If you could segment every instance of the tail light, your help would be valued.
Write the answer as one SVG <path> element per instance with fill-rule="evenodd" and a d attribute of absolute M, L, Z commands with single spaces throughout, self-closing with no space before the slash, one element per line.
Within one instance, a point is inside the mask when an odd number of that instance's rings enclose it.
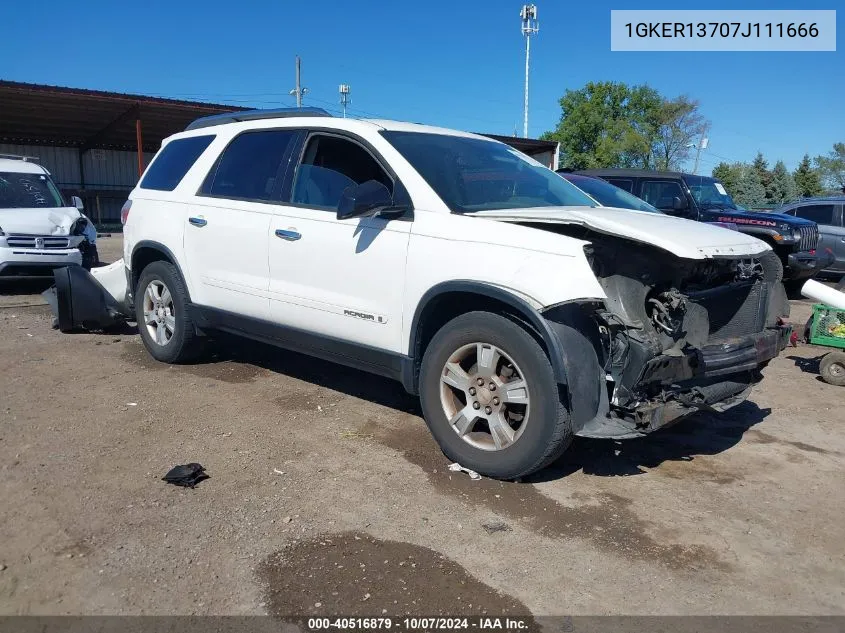
<path fill-rule="evenodd" d="M 121 208 L 120 217 L 121 224 L 125 226 L 127 222 L 129 214 L 132 204 L 132 200 L 127 200 Z"/>

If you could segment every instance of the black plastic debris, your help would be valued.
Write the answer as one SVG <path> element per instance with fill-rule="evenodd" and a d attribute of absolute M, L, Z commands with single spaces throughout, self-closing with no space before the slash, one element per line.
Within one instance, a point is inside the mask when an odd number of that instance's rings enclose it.
<path fill-rule="evenodd" d="M 162 479 L 167 482 L 179 486 L 193 488 L 200 482 L 210 477 L 205 472 L 204 467 L 198 463 L 191 463 L 183 465 L 178 465 L 172 468 Z"/>

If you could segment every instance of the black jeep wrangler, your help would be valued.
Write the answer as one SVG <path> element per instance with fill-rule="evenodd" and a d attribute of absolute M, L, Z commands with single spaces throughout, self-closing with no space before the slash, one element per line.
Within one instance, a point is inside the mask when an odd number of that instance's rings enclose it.
<path fill-rule="evenodd" d="M 820 230 L 814 222 L 793 216 L 774 213 L 752 212 L 738 209 L 720 181 L 710 177 L 674 172 L 662 172 L 628 169 L 593 169 L 574 172 L 603 179 L 637 196 L 668 214 L 700 221 L 734 223 L 741 232 L 753 235 L 769 243 L 784 265 L 784 282 L 802 282 L 831 265 L 833 254 L 828 252 L 816 253 Z"/>

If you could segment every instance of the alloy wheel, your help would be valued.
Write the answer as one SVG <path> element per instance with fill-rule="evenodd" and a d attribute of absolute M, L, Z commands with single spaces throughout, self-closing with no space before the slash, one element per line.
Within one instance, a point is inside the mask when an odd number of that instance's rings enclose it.
<path fill-rule="evenodd" d="M 174 305 L 171 292 L 161 280 L 154 279 L 148 284 L 143 296 L 143 310 L 145 325 L 152 341 L 161 346 L 167 345 L 174 335 L 176 326 Z"/>
<path fill-rule="evenodd" d="M 443 410 L 451 427 L 464 441 L 476 448 L 491 451 L 503 450 L 517 441 L 525 429 L 530 414 L 530 397 L 528 384 L 520 368 L 504 351 L 492 344 L 478 342 L 462 346 L 450 355 L 441 372 L 440 394 Z"/>

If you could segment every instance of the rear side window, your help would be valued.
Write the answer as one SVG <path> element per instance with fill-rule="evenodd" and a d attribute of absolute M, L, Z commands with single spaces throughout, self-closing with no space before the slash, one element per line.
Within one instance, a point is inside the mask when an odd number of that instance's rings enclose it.
<path fill-rule="evenodd" d="M 173 191 L 197 159 L 208 146 L 214 138 L 214 134 L 206 136 L 198 136 L 173 140 L 160 150 L 156 157 L 145 173 L 139 186 L 144 189 L 167 191 Z"/>
<path fill-rule="evenodd" d="M 629 193 L 633 193 L 633 181 L 628 179 L 603 178 L 607 181 L 617 187 L 621 188 Z"/>
<path fill-rule="evenodd" d="M 816 224 L 833 225 L 834 205 L 809 205 L 800 207 L 794 211 L 797 216 L 818 223 Z"/>
<path fill-rule="evenodd" d="M 265 130 L 241 133 L 229 144 L 206 179 L 201 189 L 201 194 L 232 199 L 264 201 L 278 200 L 282 165 L 298 132 L 289 130 Z"/>
<path fill-rule="evenodd" d="M 684 196 L 679 184 L 673 181 L 644 181 L 642 187 L 641 198 L 659 209 L 673 209 L 673 199 L 677 197 L 683 200 Z"/>

